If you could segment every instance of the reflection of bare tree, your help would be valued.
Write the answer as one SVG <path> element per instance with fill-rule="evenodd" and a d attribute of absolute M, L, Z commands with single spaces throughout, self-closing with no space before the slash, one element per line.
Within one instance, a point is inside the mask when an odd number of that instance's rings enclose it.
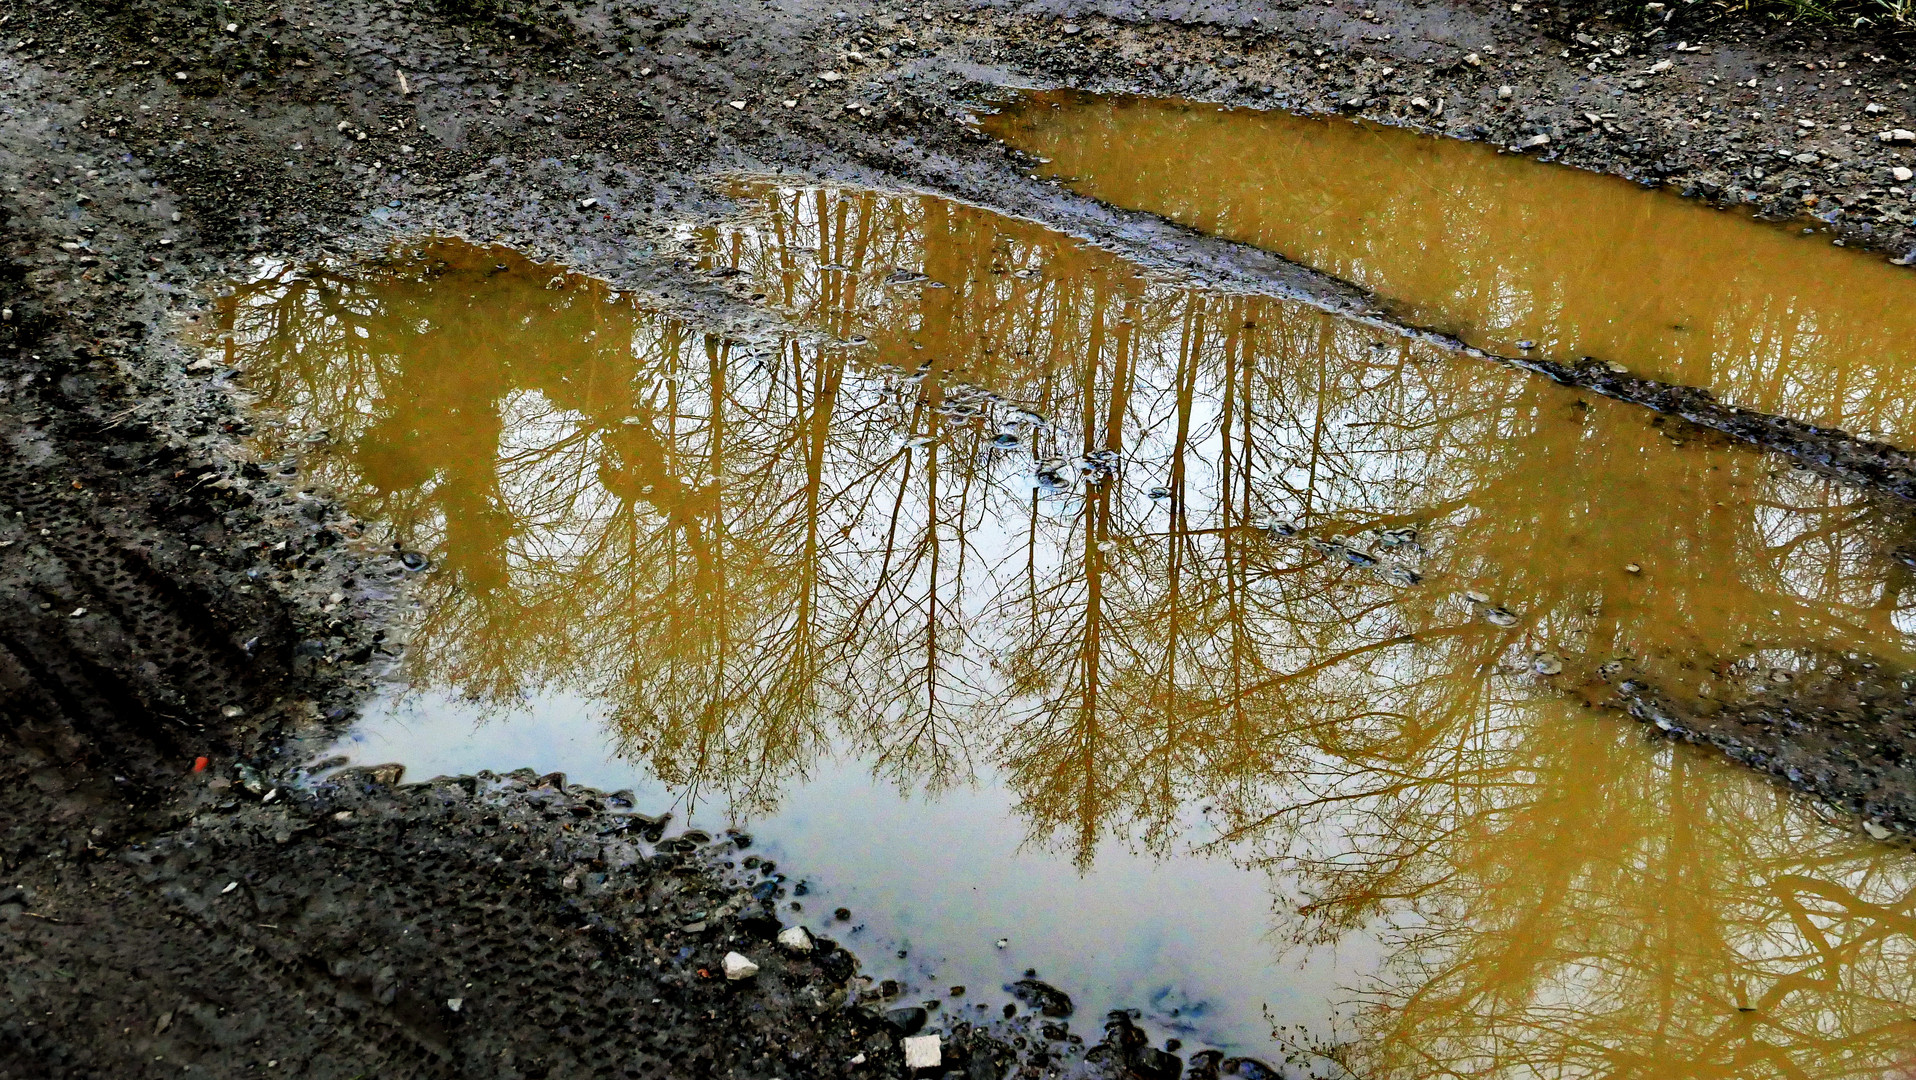
<path fill-rule="evenodd" d="M 1562 358 L 1592 355 L 1691 385 L 1710 386 L 1727 400 L 1829 426 L 1916 439 L 1916 400 L 1908 392 L 1916 329 L 1902 276 L 1881 261 L 1658 193 L 1577 170 L 1544 167 L 1479 144 L 1425 137 L 1355 121 L 1062 91 L 1033 95 L 987 121 L 993 133 L 1045 159 L 1077 189 L 1116 205 L 1148 210 L 1208 231 L 1266 247 L 1395 299 L 1407 314 L 1506 350 L 1529 337 Z"/>
<path fill-rule="evenodd" d="M 1293 871 L 1299 935 L 1328 937 L 1382 922 L 1401 928 L 1403 950 L 1353 1060 L 1389 1074 L 1401 1041 L 1446 1068 L 1529 1041 L 1574 1064 L 1573 1036 L 1620 1047 L 1644 1030 L 1635 973 L 1569 1023 L 1538 1004 L 1574 987 L 1568 968 L 1502 946 L 1504 925 L 1570 929 L 1595 899 L 1619 898 L 1642 865 L 1599 839 L 1624 816 L 1656 817 L 1670 763 L 1564 731 L 1563 706 L 1523 670 L 1540 649 L 1569 655 L 1572 674 L 1616 655 L 1700 700 L 1738 694 L 1819 650 L 1855 650 L 1907 663 L 1903 592 L 1876 511 L 1737 449 L 1677 443 L 1638 415 L 1494 368 L 1454 364 L 1275 300 L 1202 294 L 1147 282 L 1117 260 L 1036 228 L 927 198 L 755 187 L 756 214 L 707 238 L 715 266 L 736 268 L 783 309 L 853 345 L 751 349 L 648 314 L 591 283 L 537 269 L 499 252 L 440 245 L 352 277 L 280 274 L 239 293 L 230 314 L 254 384 L 302 425 L 328 427 L 351 451 L 318 469 L 444 563 L 407 662 L 413 678 L 507 705 L 534 689 L 575 691 L 603 702 L 626 749 L 689 793 L 715 792 L 750 813 L 827 752 L 857 753 L 902 785 L 937 789 L 982 765 L 1005 777 L 1036 842 L 1061 844 L 1084 863 L 1113 835 L 1164 852 L 1195 824 L 1221 848 Z M 1787 871 L 1826 885 L 1875 869 L 1856 854 L 1816 866 L 1826 835 L 1801 827 L 1765 855 L 1739 816 L 1787 813 L 1765 789 L 1714 781 L 1687 784 L 1716 846 L 1643 841 L 1754 897 Z M 1855 981 L 1890 980 L 1869 952 L 1815 993 L 1881 1001 Z M 1736 908 L 1683 974 L 1744 955 Z M 1500 1013 L 1470 995 L 1490 969 L 1514 973 Z M 1554 873 L 1613 877 L 1609 893 L 1585 898 Z M 1497 842 L 1520 837 L 1551 857 L 1523 859 Z M 1539 890 L 1562 915 L 1535 922 Z M 1809 932 L 1782 928 L 1793 957 Z"/>
<path fill-rule="evenodd" d="M 1775 790 L 1710 774 L 1726 767 L 1679 752 L 1647 756 L 1611 725 L 1575 722 L 1540 728 L 1502 707 L 1519 742 L 1483 743 L 1460 753 L 1456 768 L 1408 802 L 1392 791 L 1394 831 L 1366 833 L 1361 857 L 1348 857 L 1344 839 L 1301 858 L 1309 915 L 1330 924 L 1370 922 L 1378 911 L 1392 912 L 1393 960 L 1369 986 L 1356 1037 L 1339 1054 L 1354 1074 L 1374 1077 L 1515 1076 L 1745 1077 L 1875 1076 L 1911 1043 L 1909 978 L 1916 885 L 1900 860 L 1863 851 Z M 1283 839 L 1310 851 L 1309 828 L 1286 828 Z"/>

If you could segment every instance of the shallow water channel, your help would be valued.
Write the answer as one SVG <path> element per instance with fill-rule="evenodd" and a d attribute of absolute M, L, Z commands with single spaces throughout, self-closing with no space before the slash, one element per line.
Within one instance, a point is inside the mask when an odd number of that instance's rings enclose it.
<path fill-rule="evenodd" d="M 1029 967 L 1073 996 L 1087 1037 L 1107 1008 L 1134 1007 L 1160 1036 L 1354 1076 L 1885 1076 L 1916 1047 L 1916 862 L 1768 783 L 1588 705 L 1626 670 L 1694 706 L 1764 694 L 1837 654 L 1913 666 L 1906 516 L 1757 452 L 1501 366 L 1390 339 L 1300 304 L 1167 283 L 1045 228 L 927 196 L 745 183 L 746 214 L 700 238 L 710 272 L 831 340 L 740 343 L 700 331 L 589 280 L 494 249 L 437 242 L 356 267 L 268 264 L 227 301 L 225 352 L 260 398 L 262 449 L 434 564 L 391 689 L 369 705 L 344 751 L 358 762 L 404 761 L 411 776 L 530 766 L 676 808 L 680 821 L 750 830 L 757 850 L 807 878 L 795 919 L 836 937 L 947 1016 L 1000 1008 L 1003 984 Z"/>
<path fill-rule="evenodd" d="M 1834 246 L 1815 221 L 1772 225 L 1613 177 L 1536 162 L 1488 146 L 1336 117 L 1315 118 L 1191 102 L 1058 91 L 1020 96 L 983 121 L 987 131 L 1049 162 L 1039 168 L 1081 193 L 1270 250 L 1373 291 L 1401 316 L 1497 352 L 1572 360 L 1586 355 L 1624 365 L 1637 374 L 1710 389 L 1727 402 L 1910 447 L 1916 439 L 1916 275 L 1876 254 Z"/>

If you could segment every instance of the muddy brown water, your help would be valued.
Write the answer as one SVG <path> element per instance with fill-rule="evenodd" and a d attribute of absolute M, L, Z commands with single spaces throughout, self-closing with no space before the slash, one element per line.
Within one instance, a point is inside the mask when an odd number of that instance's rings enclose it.
<path fill-rule="evenodd" d="M 1168 284 L 1042 227 L 925 196 L 745 183 L 746 215 L 700 238 L 709 270 L 831 341 L 729 342 L 565 271 L 456 241 L 424 245 L 360 267 L 265 265 L 227 301 L 223 352 L 259 397 L 263 453 L 375 523 L 376 537 L 432 556 L 402 662 L 344 749 L 358 761 L 404 760 L 414 775 L 532 766 L 638 796 L 706 827 L 741 826 L 807 885 L 791 918 L 838 937 L 945 1017 L 1000 1007 L 1003 984 L 1029 967 L 1075 996 L 1087 1036 L 1106 1007 L 1135 1007 L 1159 1035 L 1297 1064 L 1325 1076 L 1885 1076 L 1916 1046 L 1916 861 L 1710 755 L 1659 743 L 1585 702 L 1625 670 L 1698 706 L 1761 695 L 1839 654 L 1904 668 L 1913 660 L 1906 516 L 1763 455 L 1516 371 L 1386 338 L 1297 303 Z"/>
<path fill-rule="evenodd" d="M 984 121 L 985 130 L 1042 159 L 1041 173 L 1108 204 L 1155 213 L 1200 230 L 1262 247 L 1372 290 L 1401 316 L 1498 352 L 1571 360 L 1588 355 L 1625 366 L 1637 374 L 1710 389 L 1725 402 L 1916 447 L 1916 275 L 1873 254 L 1836 246 L 1815 221 L 1773 225 L 1600 174 L 1536 162 L 1483 145 L 1335 117 L 1318 118 L 1189 102 L 1059 91 L 1021 96 Z"/>

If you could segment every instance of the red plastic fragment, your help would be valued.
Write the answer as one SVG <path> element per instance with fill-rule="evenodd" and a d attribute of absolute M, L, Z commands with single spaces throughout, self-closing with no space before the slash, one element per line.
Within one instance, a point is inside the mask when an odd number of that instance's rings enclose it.
<path fill-rule="evenodd" d="M 197 774 L 204 771 L 207 767 L 209 763 L 209 758 L 205 756 L 197 756 L 194 761 L 192 772 Z"/>

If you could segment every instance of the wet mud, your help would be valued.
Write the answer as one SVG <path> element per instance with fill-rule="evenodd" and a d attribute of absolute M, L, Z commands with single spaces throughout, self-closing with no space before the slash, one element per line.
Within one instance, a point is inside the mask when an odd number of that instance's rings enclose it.
<path fill-rule="evenodd" d="M 713 906 L 739 899 L 739 868 L 621 843 L 637 808 L 533 778 L 394 787 L 388 773 L 312 778 L 300 767 L 350 723 L 376 672 L 416 643 L 391 638 L 432 576 L 408 557 L 477 558 L 480 548 L 387 531 L 405 515 L 308 478 L 335 435 L 262 455 L 252 380 L 205 350 L 222 310 L 216 282 L 257 280 L 262 256 L 336 268 L 404 239 L 463 234 L 606 277 L 715 342 L 847 339 L 851 324 L 774 308 L 778 275 L 713 256 L 742 209 L 729 176 L 740 170 L 954 193 L 1133 256 L 1146 276 L 1286 297 L 1392 328 L 1389 282 L 1341 283 L 1266 237 L 1164 223 L 1114 195 L 1072 194 L 969 123 L 1027 82 L 1349 114 L 1508 147 L 1805 222 L 1814 237 L 1901 259 L 1909 248 L 1906 66 L 1896 39 L 1632 16 L 1473 8 L 920 8 L 723 3 L 645 9 L 449 2 L 310 6 L 10 5 L 0 17 L 0 163 L 8 260 L 0 279 L 0 429 L 5 435 L 0 558 L 6 983 L 0 1070 L 17 1076 L 182 1075 L 869 1075 L 900 1069 L 900 1016 L 813 1004 L 847 979 L 822 956 L 783 957 L 744 901 L 692 942 L 664 894 L 704 890 Z M 1628 601 L 1535 647 L 1563 660 L 1563 674 L 1513 677 L 1584 681 L 1591 699 L 1728 752 L 1891 829 L 1911 825 L 1899 604 L 1900 510 L 1875 498 L 1915 493 L 1892 408 L 1879 401 L 1796 414 L 1798 397 L 1739 396 L 1684 370 L 1526 359 L 1507 359 L 1689 421 L 1662 427 L 1595 400 L 1594 423 L 1693 448 L 1711 427 L 1785 455 L 1716 445 L 1723 471 L 1788 530 L 1823 514 L 1790 553 L 1827 547 L 1815 573 L 1781 559 L 1756 583 L 1686 582 L 1639 536 L 1660 596 L 1709 597 L 1690 651 L 1579 648 L 1604 633 L 1630 644 Z M 1076 1044 L 1028 1027 L 945 1027 L 947 1060 L 968 1076 L 1079 1070 L 1170 1076 L 1178 1062 L 1131 1022 L 1082 1018 Z M 1411 523 L 1373 520 L 1361 498 L 1270 551 L 1390 589 L 1357 533 Z M 1773 523 L 1730 513 L 1692 541 L 1720 566 L 1745 566 L 1741 544 Z M 1433 582 L 1528 541 L 1492 531 L 1410 570 Z M 1470 328 L 1441 321 L 1391 346 L 1399 355 L 1471 346 Z M 1430 1026 L 1372 1047 L 1434 1045 L 1460 1010 L 1386 1014 Z M 1466 585 L 1476 635 L 1524 608 Z M 1189 1075 L 1258 1075 L 1256 1064 L 1185 1052 Z M 1708 528 L 1718 479 L 1698 477 L 1688 528 Z M 1582 600 L 1574 566 L 1546 569 L 1572 612 Z M 723 978 L 728 950 L 751 954 L 761 983 Z M 1494 410 L 1464 384 L 1455 400 L 1466 428 Z M 1788 596 L 1795 622 L 1754 627 L 1769 596 Z M 1668 503 L 1669 474 L 1648 476 L 1643 502 Z M 606 482 L 642 485 L 644 453 Z M 1787 454 L 1845 481 L 1798 476 Z M 1243 504 L 1236 532 L 1275 510 Z M 1670 808 L 1647 797 L 1630 821 Z M 403 452 L 386 487 L 406 488 Z"/>

